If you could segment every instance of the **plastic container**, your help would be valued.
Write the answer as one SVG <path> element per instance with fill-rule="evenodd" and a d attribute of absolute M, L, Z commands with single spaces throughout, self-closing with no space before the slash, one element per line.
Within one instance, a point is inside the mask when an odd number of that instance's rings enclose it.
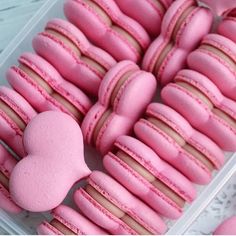
<path fill-rule="evenodd" d="M 198 186 L 199 196 L 191 206 L 186 206 L 184 215 L 176 222 L 167 221 L 169 228 L 168 234 L 200 233 L 201 231 L 200 226 L 204 224 L 196 224 L 196 222 L 200 222 L 205 209 L 213 200 L 217 194 L 228 182 L 235 175 L 236 169 L 236 155 L 228 153 L 226 156 L 227 162 L 219 173 L 217 173 L 212 182 L 207 186 L 203 188 Z M 33 51 L 31 45 L 32 38 L 39 32 L 43 31 L 45 25 L 48 20 L 56 17 L 65 18 L 63 14 L 63 6 L 64 0 L 47 0 L 45 3 L 3 52 L 0 56 L 0 84 L 6 84 L 5 75 L 7 68 L 14 64 L 18 64 L 17 59 L 22 52 L 29 51 Z M 38 214 L 40 213 L 30 213 L 25 211 L 18 215 L 11 215 L 1 210 L 0 211 L 0 233 L 6 232 L 10 234 L 36 234 L 35 227 L 44 219 L 50 218 L 49 213 Z M 92 148 L 85 147 L 85 153 L 86 161 L 91 169 L 102 169 L 101 159 Z M 75 207 L 70 200 L 70 195 L 65 201 L 66 203 Z M 206 232 L 213 230 L 209 228 Z M 75 189 L 78 185 L 74 187 Z"/>

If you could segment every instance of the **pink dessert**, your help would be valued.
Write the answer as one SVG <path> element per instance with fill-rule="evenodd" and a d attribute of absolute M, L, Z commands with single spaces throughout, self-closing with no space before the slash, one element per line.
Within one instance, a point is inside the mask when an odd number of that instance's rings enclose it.
<path fill-rule="evenodd" d="M 111 234 L 163 234 L 166 230 L 166 226 L 159 216 L 154 211 L 133 195 L 111 177 L 101 172 L 93 171 L 87 180 L 88 184 L 83 188 L 78 189 L 75 193 L 74 198 L 75 202 L 82 212 L 92 221 L 103 228 Z"/>
<path fill-rule="evenodd" d="M 192 203 L 196 196 L 196 192 L 191 182 L 187 178 L 177 171 L 171 166 L 161 159 L 157 155 L 153 150 L 140 141 L 130 136 L 119 136 L 116 140 L 114 144 L 113 152 L 109 152 L 103 159 L 103 163 L 107 171 L 131 192 L 141 199 L 159 213 L 167 218 L 176 219 L 180 217 L 183 211 L 183 208 L 186 202 Z"/>
<path fill-rule="evenodd" d="M 151 44 L 147 50 L 143 59 L 142 68 L 147 71 L 152 72 L 156 77 L 158 81 L 161 85 L 165 85 L 171 81 L 172 81 L 177 72 L 186 66 L 186 59 L 189 53 L 197 47 L 202 39 L 211 29 L 213 17 L 212 16 L 211 11 L 203 7 L 198 7 L 197 2 L 193 0 L 176 0 L 168 9 L 163 19 L 161 29 L 161 34 Z"/>
<path fill-rule="evenodd" d="M 172 83 L 163 88 L 161 95 L 163 101 L 185 117 L 190 123 L 194 127 L 212 139 L 225 151 L 236 151 L 236 102 L 223 96 L 217 87 L 205 76 L 193 70 L 181 70 L 175 78 L 175 83 Z"/>
<path fill-rule="evenodd" d="M 81 127 L 86 142 L 95 146 L 100 153 L 104 154 L 108 152 L 116 138 L 121 135 L 130 133 L 134 124 L 144 111 L 146 107 L 151 101 L 156 90 L 156 82 L 154 76 L 150 73 L 140 70 L 136 64 L 130 61 L 123 61 L 118 63 L 111 69 L 109 71 L 104 78 L 100 86 L 98 95 L 98 101 L 89 111 L 85 117 Z"/>
<path fill-rule="evenodd" d="M 116 3 L 119 7 L 124 13 L 138 22 L 142 25 L 152 38 L 158 36 L 160 32 L 161 28 L 161 22 L 166 11 L 171 4 L 172 4 L 173 0 L 119 0 L 115 0 Z"/>
<path fill-rule="evenodd" d="M 38 234 L 43 235 L 103 235 L 108 234 L 98 226 L 93 223 L 85 217 L 78 212 L 69 207 L 65 205 L 61 205 L 51 211 L 51 216 L 52 214 L 53 218 L 50 222 L 45 221 L 38 226 L 37 229 Z"/>
<path fill-rule="evenodd" d="M 90 95 L 97 96 L 99 86 L 105 74 L 116 62 L 108 53 L 101 49 L 92 45 L 87 39 L 85 35 L 76 27 L 72 24 L 62 19 L 53 19 L 48 22 L 45 28 L 45 31 L 36 35 L 33 41 L 33 46 L 36 52 L 52 64 L 61 74 L 66 79 L 76 85 Z"/>
<path fill-rule="evenodd" d="M 116 4 L 114 0 L 66 0 L 64 7 L 64 12 L 69 21 L 75 24 L 86 36 L 94 44 L 110 53 L 115 59 L 119 61 L 127 59 L 136 62 L 140 60 L 142 55 L 150 43 L 150 39 L 147 33 L 139 23 L 122 13 L 118 6 Z"/>
<path fill-rule="evenodd" d="M 235 8 L 227 13 L 223 18 L 222 22 L 219 24 L 218 29 L 218 34 L 225 36 L 225 37 L 230 39 L 234 42 L 236 43 L 236 6 Z"/>
<path fill-rule="evenodd" d="M 224 155 L 220 148 L 209 138 L 191 127 L 191 126 L 187 120 L 177 112 L 171 108 L 165 105 L 157 103 L 152 103 L 147 108 L 145 118 L 140 119 L 135 125 L 134 130 L 137 137 L 153 149 L 160 157 L 168 162 L 181 172 L 193 182 L 199 184 L 206 184 L 210 182 L 211 178 L 211 173 L 214 169 L 218 169 L 224 164 Z"/>
<path fill-rule="evenodd" d="M 0 144 L 0 208 L 10 213 L 16 214 L 20 212 L 22 209 L 18 206 L 16 204 L 11 198 L 9 191 L 9 180 L 11 173 L 17 162 L 15 158 L 5 149 L 5 147 Z"/>
<path fill-rule="evenodd" d="M 30 121 L 25 130 L 23 140 L 25 150 L 28 155 L 20 161 L 17 164 L 11 174 L 10 178 L 9 187 L 12 198 L 20 207 L 33 212 L 40 212 L 50 210 L 59 205 L 64 199 L 74 183 L 78 181 L 82 178 L 87 177 L 91 172 L 84 161 L 84 150 L 82 133 L 78 124 L 72 117 L 64 113 L 56 111 L 48 111 L 40 114 Z"/>
<path fill-rule="evenodd" d="M 203 74 L 213 81 L 221 91 L 224 95 L 236 101 L 236 44 L 229 39 L 223 36 L 216 34 L 208 34 L 202 41 L 200 47 L 191 53 L 188 57 L 188 65 L 190 69 L 194 70 Z"/>
<path fill-rule="evenodd" d="M 49 110 L 56 110 L 64 112 L 70 115 L 79 123 L 81 123 L 85 115 L 91 106 L 91 102 L 89 98 L 78 88 L 69 82 L 65 81 L 57 71 L 54 67 L 41 57 L 35 54 L 29 53 L 23 53 L 19 59 L 19 66 L 13 66 L 8 70 L 6 75 L 8 81 L 14 89 L 22 95 L 37 111 L 41 112 Z"/>
<path fill-rule="evenodd" d="M 231 217 L 222 222 L 217 228 L 214 232 L 213 234 L 216 235 L 236 235 L 236 216 L 232 216 L 234 217 Z"/>
<path fill-rule="evenodd" d="M 26 126 L 33 117 L 37 114 L 28 102 L 19 94 L 13 90 L 4 86 L 0 86 L 0 131 L 1 129 L 0 135 L 0 139 L 6 143 L 10 148 L 16 152 L 19 157 L 25 156 L 25 152 L 23 147 L 22 138 L 23 132 Z"/>

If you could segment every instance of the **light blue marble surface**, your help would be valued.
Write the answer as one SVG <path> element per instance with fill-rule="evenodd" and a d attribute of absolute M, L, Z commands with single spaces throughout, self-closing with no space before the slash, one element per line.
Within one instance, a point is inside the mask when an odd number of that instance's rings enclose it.
<path fill-rule="evenodd" d="M 21 29 L 38 9 L 40 8 L 45 1 L 46 0 L 0 0 L 0 52 L 1 52 Z"/>

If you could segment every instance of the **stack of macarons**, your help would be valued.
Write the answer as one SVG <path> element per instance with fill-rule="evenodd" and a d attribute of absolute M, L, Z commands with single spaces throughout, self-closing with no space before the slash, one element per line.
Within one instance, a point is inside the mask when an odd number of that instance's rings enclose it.
<path fill-rule="evenodd" d="M 235 10 L 228 11 L 218 29 L 220 34 L 208 34 L 212 25 L 213 15 L 208 8 L 198 6 L 195 0 L 128 0 L 126 5 L 121 0 L 65 0 L 64 12 L 70 22 L 60 19 L 51 19 L 46 25 L 44 31 L 35 36 L 32 43 L 36 53 L 26 52 L 19 56 L 19 65 L 8 69 L 6 77 L 13 89 L 0 86 L 0 140 L 24 159 L 18 163 L 0 145 L 0 207 L 10 212 L 17 213 L 23 208 L 33 211 L 47 211 L 57 206 L 52 212 L 53 220 L 43 222 L 37 229 L 39 234 L 163 234 L 167 228 L 162 217 L 166 219 L 177 219 L 182 215 L 186 203 L 192 203 L 197 196 L 194 184 L 206 185 L 211 181 L 212 171 L 220 169 L 224 162 L 223 151 L 236 151 L 236 100 L 235 94 L 236 56 L 234 37 L 226 31 L 228 18 L 234 17 Z M 84 151 L 82 139 L 71 135 L 80 125 L 85 142 L 102 154 L 104 167 L 110 175 L 97 171 L 90 171 L 84 162 L 82 166 L 72 149 L 67 147 L 78 147 L 80 154 Z M 82 177 L 87 177 L 87 184 L 74 192 L 74 200 L 80 210 L 81 214 L 69 207 L 61 204 L 72 185 L 79 180 L 77 173 L 84 168 L 86 172 Z M 22 198 L 15 205 L 8 191 L 8 180 L 10 176 L 11 190 L 15 200 L 24 194 L 18 184 L 24 182 L 26 190 L 28 181 L 34 197 Z M 156 77 L 161 86 L 166 85 L 161 92 L 161 97 L 164 104 L 152 102 L 157 86 Z M 29 122 L 38 114 L 47 111 L 54 111 L 53 115 L 37 115 L 36 120 L 46 116 L 38 126 Z M 24 174 L 30 176 L 30 182 L 25 176 L 21 179 L 21 167 L 31 159 L 32 169 L 28 171 L 24 168 Z M 75 126 L 60 121 L 60 112 L 66 113 Z M 56 183 L 55 179 L 58 174 L 61 178 L 57 196 L 51 194 Z M 55 163 L 54 173 L 48 173 L 41 178 L 43 172 Z M 43 195 L 47 196 L 47 204 L 43 205 Z M 50 181 L 44 182 L 47 176 L 53 177 Z M 45 183 L 48 187 L 40 192 Z M 188 65 L 190 69 L 180 70 Z M 62 134 L 66 134 L 66 143 Z M 28 131 L 33 128 L 38 132 Z M 33 185 L 35 179 L 38 184 Z"/>

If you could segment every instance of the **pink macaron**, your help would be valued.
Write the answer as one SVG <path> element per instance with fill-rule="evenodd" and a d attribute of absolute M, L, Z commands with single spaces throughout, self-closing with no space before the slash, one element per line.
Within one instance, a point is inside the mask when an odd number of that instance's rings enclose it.
<path fill-rule="evenodd" d="M 140 119 L 135 125 L 134 130 L 137 137 L 152 148 L 158 155 L 180 171 L 191 181 L 198 184 L 206 184 L 210 182 L 211 178 L 211 173 L 214 169 L 218 169 L 224 164 L 224 155 L 220 148 L 209 138 L 191 127 L 191 126 L 187 120 L 177 112 L 168 106 L 158 103 L 151 103 L 146 110 L 145 118 Z"/>
<path fill-rule="evenodd" d="M 34 110 L 31 106 L 22 96 L 13 90 L 4 86 L 0 86 L 0 131 L 1 129 L 0 135 L 0 139 L 7 144 L 10 148 L 16 152 L 19 157 L 24 157 L 25 153 L 22 141 L 23 132 L 26 126 L 33 117 L 38 113 Z"/>
<path fill-rule="evenodd" d="M 154 211 L 133 195 L 111 177 L 101 172 L 93 171 L 87 180 L 88 184 L 83 188 L 77 190 L 74 195 L 75 202 L 82 212 L 95 223 L 103 228 L 112 234 L 162 234 L 166 231 L 166 227 L 163 221 Z"/>
<path fill-rule="evenodd" d="M 51 214 L 53 218 L 50 222 L 45 221 L 40 224 L 37 228 L 37 230 L 38 234 L 43 235 L 103 235 L 108 234 L 98 226 L 93 223 L 85 217 L 78 212 L 71 208 L 65 205 L 61 205 L 51 211 Z"/>
<path fill-rule="evenodd" d="M 115 0 L 116 3 L 123 12 L 130 17 L 134 19 L 141 24 L 152 38 L 158 36 L 160 32 L 161 28 L 161 22 L 166 11 L 173 1 L 174 0 L 125 0 L 127 1 L 121 0 Z"/>
<path fill-rule="evenodd" d="M 236 216 L 233 216 L 223 221 L 216 229 L 213 234 L 216 235 L 236 235 Z"/>
<path fill-rule="evenodd" d="M 66 79 L 76 85 L 90 95 L 97 96 L 99 86 L 105 74 L 116 62 L 108 53 L 101 49 L 92 45 L 81 31 L 71 23 L 61 19 L 52 19 L 47 24 L 44 32 L 40 33 L 33 38 L 33 47 L 37 53 L 51 63 L 61 74 Z"/>
<path fill-rule="evenodd" d="M 236 102 L 225 97 L 213 83 L 205 76 L 193 70 L 181 70 L 175 78 L 175 83 L 172 83 L 163 88 L 161 95 L 163 101 L 185 117 L 190 123 L 194 127 L 209 137 L 225 151 L 236 151 Z"/>
<path fill-rule="evenodd" d="M 84 160 L 84 149 L 82 132 L 78 124 L 71 116 L 59 111 L 47 111 L 39 114 L 32 119 L 27 126 L 24 132 L 23 140 L 26 156 L 16 164 L 11 174 L 9 184 L 9 188 L 12 199 L 21 207 L 26 210 L 33 212 L 42 212 L 51 210 L 60 205 L 67 195 L 73 185 L 83 178 L 86 178 L 91 172 Z"/>
<path fill-rule="evenodd" d="M 174 79 L 174 77 L 178 71 L 186 66 L 186 59 L 189 53 L 197 47 L 203 37 L 210 31 L 213 18 L 210 10 L 203 7 L 198 7 L 197 2 L 193 0 L 176 0 L 168 9 L 163 19 L 161 29 L 161 34 L 152 43 L 147 50 L 143 59 L 142 66 L 143 69 L 154 74 L 161 85 L 165 85 Z"/>
<path fill-rule="evenodd" d="M 146 107 L 151 101 L 156 90 L 156 80 L 152 74 L 144 71 L 141 71 L 137 65 L 131 61 L 123 61 L 118 63 L 111 69 L 109 71 L 104 78 L 100 86 L 98 95 L 98 101 L 89 111 L 85 117 L 81 127 L 86 142 L 95 146 L 100 153 L 104 154 L 108 152 L 116 138 L 121 135 L 130 133 L 134 124 L 144 111 Z"/>
<path fill-rule="evenodd" d="M 56 110 L 64 112 L 72 116 L 79 123 L 81 123 L 85 115 L 89 109 L 91 105 L 91 101 L 81 90 L 65 80 L 61 76 L 54 67 L 41 57 L 35 54 L 29 53 L 23 53 L 19 59 L 19 66 L 13 66 L 6 72 L 7 79 L 11 86 L 25 98 L 37 111 L 41 112 L 49 110 Z"/>
<path fill-rule="evenodd" d="M 188 57 L 188 65 L 190 69 L 195 70 L 203 74 L 213 81 L 221 91 L 224 95 L 236 101 L 236 44 L 229 39 L 223 36 L 216 34 L 208 34 L 203 40 L 199 48 L 192 52 Z"/>
<path fill-rule="evenodd" d="M 118 6 L 116 4 L 114 0 L 66 0 L 64 7 L 64 12 L 69 21 L 75 24 L 87 37 L 91 42 L 107 51 L 118 61 L 127 59 L 136 62 L 140 60 L 142 55 L 150 43 L 150 39 L 146 31 L 139 23 L 122 13 Z"/>
<path fill-rule="evenodd" d="M 20 212 L 21 210 L 22 209 L 18 206 L 16 204 L 11 198 L 9 191 L 9 178 L 13 169 L 15 166 L 17 162 L 15 158 L 8 152 L 2 144 L 0 144 L 0 208 L 8 212 L 13 213 L 15 214 Z"/>
<path fill-rule="evenodd" d="M 183 208 L 186 202 L 192 203 L 196 196 L 196 192 L 191 182 L 183 175 L 164 161 L 160 159 L 158 155 L 150 148 L 140 141 L 130 136 L 120 136 L 115 140 L 113 151 L 108 153 L 103 159 L 103 164 L 108 172 L 130 191 L 145 202 L 160 214 L 168 218 L 175 219 L 179 218 L 183 212 Z"/>
<path fill-rule="evenodd" d="M 236 43 L 236 6 L 234 9 L 230 11 L 225 15 L 224 15 L 223 19 L 219 25 L 217 30 L 218 34 L 225 36 L 225 37 L 230 39 L 234 42 Z"/>

